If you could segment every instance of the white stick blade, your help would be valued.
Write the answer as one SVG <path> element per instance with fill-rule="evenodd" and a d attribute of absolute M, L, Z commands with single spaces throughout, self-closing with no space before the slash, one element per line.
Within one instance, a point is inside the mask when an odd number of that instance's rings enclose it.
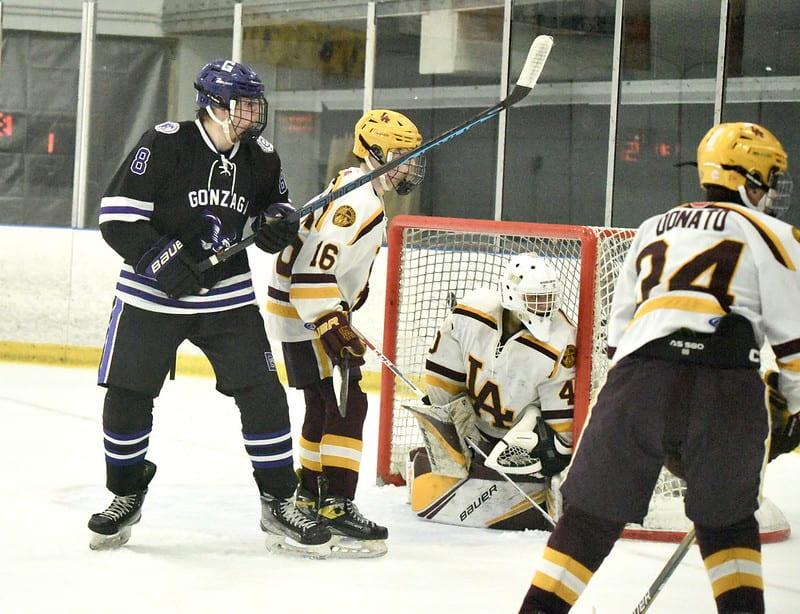
<path fill-rule="evenodd" d="M 523 68 L 517 81 L 517 85 L 523 87 L 532 88 L 537 82 L 548 57 L 554 42 L 552 37 L 547 35 L 539 35 L 532 43 Z"/>

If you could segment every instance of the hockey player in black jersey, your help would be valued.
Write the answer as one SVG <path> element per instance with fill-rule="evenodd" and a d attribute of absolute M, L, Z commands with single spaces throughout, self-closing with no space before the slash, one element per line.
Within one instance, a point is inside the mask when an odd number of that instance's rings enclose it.
<path fill-rule="evenodd" d="M 299 228 L 277 152 L 260 134 L 265 127 L 267 104 L 261 79 L 247 65 L 219 59 L 204 66 L 195 80 L 197 115 L 194 121 L 162 123 L 144 134 L 114 176 L 100 204 L 100 228 L 105 241 L 124 258 L 99 369 L 98 384 L 107 388 L 103 413 L 103 425 L 108 488 L 115 496 L 109 507 L 89 519 L 92 549 L 116 548 L 129 541 L 131 525 L 139 521 L 145 494 L 157 468 L 145 457 L 152 425 L 153 399 L 158 395 L 181 342 L 188 339 L 205 353 L 214 368 L 219 392 L 234 398 L 241 414 L 244 445 L 252 463 L 262 505 L 261 525 L 271 549 L 294 549 L 313 556 L 326 556 L 332 536 L 326 526 L 299 513 L 291 499 L 297 483 L 292 467 L 292 446 L 286 397 L 277 377 L 263 322 L 257 307 L 246 252 L 242 252 L 201 274 L 197 262 L 240 240 L 252 228 L 258 248 L 274 254 L 293 241 Z"/>

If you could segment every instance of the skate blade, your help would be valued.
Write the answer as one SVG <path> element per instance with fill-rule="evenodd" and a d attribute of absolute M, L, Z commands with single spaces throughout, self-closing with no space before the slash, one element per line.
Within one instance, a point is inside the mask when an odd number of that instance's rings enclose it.
<path fill-rule="evenodd" d="M 327 559 L 331 554 L 331 548 L 332 540 L 318 545 L 308 545 L 302 544 L 287 536 L 268 534 L 265 538 L 265 544 L 266 548 L 270 553 L 279 554 L 287 554 L 299 556 L 312 559 Z"/>
<path fill-rule="evenodd" d="M 345 536 L 334 536 L 331 548 L 331 558 L 376 558 L 385 555 L 388 551 L 385 540 L 361 540 Z"/>
<path fill-rule="evenodd" d="M 112 550 L 117 549 L 126 544 L 129 540 L 131 535 L 131 530 L 129 526 L 112 535 L 104 535 L 90 531 L 91 536 L 89 546 L 92 551 Z"/>

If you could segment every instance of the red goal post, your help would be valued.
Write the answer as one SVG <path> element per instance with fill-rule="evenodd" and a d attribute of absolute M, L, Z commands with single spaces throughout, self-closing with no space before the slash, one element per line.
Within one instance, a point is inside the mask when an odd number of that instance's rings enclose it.
<path fill-rule="evenodd" d="M 422 387 L 425 357 L 436 333 L 454 302 L 468 291 L 482 287 L 495 291 L 505 261 L 515 253 L 534 252 L 549 258 L 559 271 L 564 289 L 562 309 L 577 326 L 574 433 L 576 442 L 592 399 L 604 381 L 607 368 L 606 345 L 606 324 L 613 296 L 614 282 L 636 231 L 618 228 L 399 215 L 389 223 L 383 352 L 398 366 L 401 372 Z M 403 485 L 408 451 L 424 444 L 415 421 L 400 403 L 416 398 L 413 392 L 384 366 L 382 370 L 377 475 L 379 483 Z M 624 536 L 659 541 L 680 541 L 691 524 L 683 514 L 684 483 L 664 470 L 656 487 L 644 526 L 630 525 Z M 762 527 L 762 542 L 787 539 L 790 532 L 786 518 L 766 499 L 757 515 Z"/>
<path fill-rule="evenodd" d="M 578 322 L 577 343 L 575 433 L 579 433 L 585 418 L 594 381 L 602 380 L 605 373 L 604 324 L 610 305 L 613 282 L 635 231 L 626 229 L 401 215 L 389 223 L 386 297 L 383 345 L 384 352 L 409 377 L 421 381 L 425 355 L 440 324 L 449 311 L 451 298 L 459 298 L 467 291 L 481 286 L 495 290 L 504 262 L 513 254 L 532 251 L 550 258 L 559 270 L 564 286 L 563 310 L 573 322 Z M 422 444 L 413 419 L 400 406 L 400 402 L 413 398 L 413 394 L 384 367 L 381 379 L 381 408 L 378 455 L 378 478 L 385 483 L 404 484 L 405 458 L 410 449 Z"/>

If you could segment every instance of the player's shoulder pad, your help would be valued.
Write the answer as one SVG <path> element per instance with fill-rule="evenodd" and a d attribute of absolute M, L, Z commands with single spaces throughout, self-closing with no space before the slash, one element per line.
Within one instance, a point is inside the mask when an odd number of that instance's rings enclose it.
<path fill-rule="evenodd" d="M 166 121 L 161 123 L 154 126 L 154 131 L 164 134 L 174 134 L 178 132 L 181 126 L 180 123 L 172 121 Z"/>
<path fill-rule="evenodd" d="M 457 303 L 460 305 L 479 310 L 492 316 L 496 317 L 501 308 L 500 294 L 496 290 L 485 288 L 477 288 L 467 292 Z"/>

